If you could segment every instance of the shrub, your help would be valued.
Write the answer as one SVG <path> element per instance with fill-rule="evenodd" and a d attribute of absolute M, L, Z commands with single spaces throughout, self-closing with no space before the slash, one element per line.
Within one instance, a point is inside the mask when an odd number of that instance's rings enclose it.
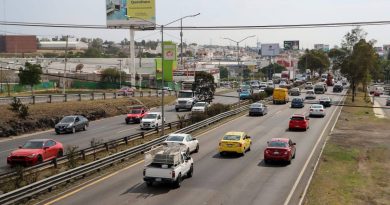
<path fill-rule="evenodd" d="M 13 98 L 13 100 L 10 105 L 11 106 L 10 110 L 14 112 L 18 112 L 20 108 L 22 105 L 21 101 L 19 101 L 21 100 L 17 98 Z"/>
<path fill-rule="evenodd" d="M 23 119 L 26 119 L 29 114 L 29 107 L 27 105 L 23 105 L 23 103 L 20 107 L 20 108 L 18 112 L 19 117 Z"/>
<path fill-rule="evenodd" d="M 66 154 L 68 161 L 68 167 L 71 168 L 75 168 L 77 165 L 77 160 L 78 146 L 67 146 L 66 149 L 66 153 L 68 154 Z"/>
<path fill-rule="evenodd" d="M 205 113 L 192 113 L 191 116 L 191 123 L 193 124 L 199 122 L 208 118 L 209 116 Z"/>
<path fill-rule="evenodd" d="M 220 104 L 222 103 L 215 103 L 217 104 L 212 104 L 211 106 L 207 108 L 206 113 L 208 117 L 211 117 L 217 115 L 221 113 L 226 112 L 230 110 L 230 105 Z"/>
<path fill-rule="evenodd" d="M 264 92 L 259 93 L 257 95 L 257 93 L 252 95 L 252 101 L 255 102 L 262 100 L 264 100 L 267 96 L 268 95 Z"/>

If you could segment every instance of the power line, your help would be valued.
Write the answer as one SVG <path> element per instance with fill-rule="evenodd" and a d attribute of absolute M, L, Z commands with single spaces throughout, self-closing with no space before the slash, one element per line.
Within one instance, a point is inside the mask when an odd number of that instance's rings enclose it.
<path fill-rule="evenodd" d="M 342 22 L 326 23 L 304 24 L 291 24 L 269 25 L 259 25 L 237 26 L 200 26 L 198 27 L 194 26 L 172 27 L 164 27 L 164 29 L 169 30 L 180 30 L 181 28 L 184 30 L 251 30 L 258 29 L 256 30 L 277 29 L 295 29 L 316 28 L 339 27 L 362 26 L 388 25 L 389 25 L 390 21 L 362 21 L 360 22 Z M 107 27 L 104 25 L 90 25 L 68 24 L 59 24 L 45 23 L 23 22 L 0 21 L 0 25 L 18 26 L 37 27 L 67 28 L 95 29 L 112 29 Z M 126 28 L 117 28 L 120 29 L 128 29 Z"/>

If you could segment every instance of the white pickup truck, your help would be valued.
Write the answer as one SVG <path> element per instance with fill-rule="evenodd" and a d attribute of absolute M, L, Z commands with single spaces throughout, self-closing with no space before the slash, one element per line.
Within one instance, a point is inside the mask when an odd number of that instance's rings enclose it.
<path fill-rule="evenodd" d="M 177 144 L 176 146 L 160 146 L 149 151 L 145 153 L 145 165 L 143 173 L 143 178 L 147 186 L 151 186 L 155 183 L 168 183 L 173 184 L 177 188 L 181 186 L 182 179 L 186 177 L 188 178 L 192 177 L 193 173 L 193 160 L 186 152 L 186 148 Z"/>

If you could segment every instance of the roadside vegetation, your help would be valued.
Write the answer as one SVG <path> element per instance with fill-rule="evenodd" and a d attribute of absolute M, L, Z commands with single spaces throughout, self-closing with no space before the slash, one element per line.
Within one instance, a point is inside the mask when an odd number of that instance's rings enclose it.
<path fill-rule="evenodd" d="M 15 106 L 7 105 L 0 105 L 0 113 L 2 113 L 2 117 L 0 119 L 0 137 L 6 137 L 39 131 L 40 130 L 46 130 L 54 127 L 54 126 L 63 116 L 79 114 L 85 116 L 91 121 L 102 118 L 110 117 L 123 114 L 127 114 L 130 108 L 129 106 L 143 104 L 147 107 L 155 107 L 161 105 L 161 99 L 157 97 L 136 97 L 132 98 L 111 99 L 88 101 L 74 101 L 63 103 L 41 103 L 24 106 L 15 101 L 13 104 Z M 165 100 L 166 104 L 171 104 L 174 100 L 176 96 L 167 96 Z"/>

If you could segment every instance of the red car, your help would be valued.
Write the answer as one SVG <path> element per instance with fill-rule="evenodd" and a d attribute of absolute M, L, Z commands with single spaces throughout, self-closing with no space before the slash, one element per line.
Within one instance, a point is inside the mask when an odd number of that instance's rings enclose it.
<path fill-rule="evenodd" d="M 135 93 L 135 88 L 126 87 L 122 87 L 121 89 L 117 91 L 119 97 L 120 96 L 129 96 L 133 95 L 134 91 Z"/>
<path fill-rule="evenodd" d="M 133 108 L 127 115 L 125 119 L 127 125 L 128 124 L 132 122 L 135 123 L 140 123 L 142 119 L 147 113 L 147 108 L 141 107 L 139 108 Z"/>
<path fill-rule="evenodd" d="M 290 140 L 292 139 L 284 138 L 273 138 L 268 142 L 268 146 L 267 147 L 264 151 L 264 161 L 265 163 L 269 163 L 271 161 L 284 161 L 290 164 L 292 159 L 295 158 L 296 149 L 295 145 L 297 145 Z"/>
<path fill-rule="evenodd" d="M 58 157 L 62 157 L 64 152 L 63 145 L 59 142 L 49 139 L 33 139 L 35 140 L 30 140 L 26 142 L 23 146 L 20 146 L 18 150 L 12 151 L 7 158 L 7 163 L 10 165 L 14 165 L 18 164 L 23 165 L 35 165 L 45 161 L 51 160 Z"/>
<path fill-rule="evenodd" d="M 381 94 L 380 91 L 376 90 L 374 92 L 374 96 L 378 96 L 378 98 Z"/>
<path fill-rule="evenodd" d="M 309 118 L 304 115 L 300 114 L 295 114 L 290 118 L 289 125 L 289 130 L 300 129 L 306 130 L 309 129 Z"/>

